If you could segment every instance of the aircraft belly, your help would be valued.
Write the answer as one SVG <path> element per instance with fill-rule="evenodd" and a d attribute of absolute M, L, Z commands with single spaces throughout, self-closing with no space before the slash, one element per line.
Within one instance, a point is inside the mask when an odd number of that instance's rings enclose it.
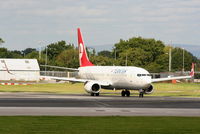
<path fill-rule="evenodd" d="M 127 80 L 123 79 L 125 80 L 120 80 L 116 81 L 113 83 L 113 87 L 117 88 L 118 89 L 123 89 L 136 90 L 143 89 L 143 86 L 140 82 L 136 81 L 131 81 Z"/>
<path fill-rule="evenodd" d="M 118 89 L 122 88 L 120 89 L 130 88 L 131 87 L 130 83 L 125 79 L 127 78 L 112 78 L 112 81 L 113 85 L 111 85 L 115 88 L 120 88 Z"/>

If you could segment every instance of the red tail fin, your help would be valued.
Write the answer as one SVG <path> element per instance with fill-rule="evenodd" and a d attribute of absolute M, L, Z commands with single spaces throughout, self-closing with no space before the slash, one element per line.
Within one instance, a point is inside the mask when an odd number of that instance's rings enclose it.
<path fill-rule="evenodd" d="M 195 63 L 192 63 L 192 68 L 191 69 L 190 76 L 193 77 L 194 75 L 194 69 Z"/>
<path fill-rule="evenodd" d="M 84 44 L 81 31 L 80 32 L 80 28 L 77 29 L 78 35 L 78 39 L 79 53 L 79 59 L 80 67 L 90 66 L 94 66 L 89 60 L 87 54 Z"/>

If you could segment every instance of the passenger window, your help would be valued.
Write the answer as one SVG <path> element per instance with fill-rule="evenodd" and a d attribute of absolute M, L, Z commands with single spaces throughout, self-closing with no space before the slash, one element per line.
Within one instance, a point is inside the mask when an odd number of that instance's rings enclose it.
<path fill-rule="evenodd" d="M 138 77 L 142 76 L 140 75 L 142 74 L 137 74 Z"/>

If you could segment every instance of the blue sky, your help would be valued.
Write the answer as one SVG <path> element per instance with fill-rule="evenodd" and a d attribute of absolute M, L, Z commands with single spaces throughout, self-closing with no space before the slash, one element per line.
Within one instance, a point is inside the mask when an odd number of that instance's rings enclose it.
<path fill-rule="evenodd" d="M 119 41 L 120 38 L 127 39 L 136 36 L 141 36 L 147 38 L 153 38 L 164 41 L 164 43 L 168 44 L 172 42 L 174 44 L 187 44 L 196 45 L 200 50 L 200 0 L 100 0 L 102 1 L 94 0 L 0 0 L 0 37 L 7 41 L 2 45 L 9 49 L 16 49 L 21 50 L 29 47 L 38 48 L 47 44 L 61 40 L 68 42 L 77 44 L 76 30 L 79 26 L 83 33 L 86 46 L 96 46 L 100 45 L 113 44 Z"/>

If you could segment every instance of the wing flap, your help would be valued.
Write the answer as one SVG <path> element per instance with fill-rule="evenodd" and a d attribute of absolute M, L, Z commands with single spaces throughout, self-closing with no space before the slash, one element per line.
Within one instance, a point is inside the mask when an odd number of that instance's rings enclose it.
<path fill-rule="evenodd" d="M 93 80 L 85 79 L 70 78 L 63 77 L 59 77 L 47 76 L 43 76 L 42 78 L 54 80 L 66 81 L 78 83 L 85 83 L 91 81 L 92 81 L 99 84 L 99 85 L 104 86 L 109 86 L 112 84 L 110 82 L 104 81 Z"/>

